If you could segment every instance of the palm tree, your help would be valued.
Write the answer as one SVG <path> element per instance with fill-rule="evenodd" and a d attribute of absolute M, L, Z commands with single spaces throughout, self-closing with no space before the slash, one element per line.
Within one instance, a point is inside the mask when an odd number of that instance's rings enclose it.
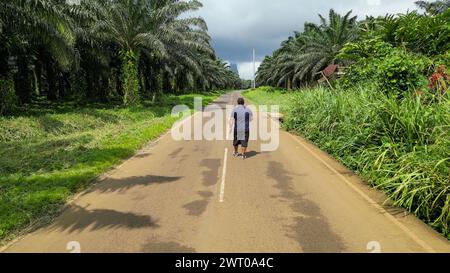
<path fill-rule="evenodd" d="M 58 65 L 62 68 L 68 68 L 71 64 L 74 54 L 74 43 L 75 39 L 72 22 L 68 16 L 64 12 L 65 1 L 37 0 L 3 0 L 0 4 L 0 36 L 2 37 L 1 50 L 8 54 L 2 54 L 1 61 L 3 67 L 8 67 L 6 58 L 13 56 L 14 65 L 17 67 L 18 71 L 15 77 L 17 92 L 22 102 L 27 102 L 30 100 L 31 88 L 30 71 L 29 67 L 32 63 L 33 57 L 40 48 L 45 48 L 46 54 L 41 54 L 41 56 L 46 55 L 53 60 L 47 60 L 48 65 L 54 60 L 54 65 Z M 9 69 L 2 69 L 0 76 L 4 77 L 9 73 Z M 55 88 L 49 88 L 49 92 L 55 90 Z M 47 73 L 51 76 L 55 73 Z"/>
<path fill-rule="evenodd" d="M 295 61 L 302 64 L 297 66 L 293 80 L 298 80 L 307 79 L 312 80 L 316 74 L 330 64 L 336 64 L 340 61 L 336 58 L 342 48 L 346 43 L 355 39 L 357 32 L 355 27 L 356 25 L 356 17 L 350 17 L 351 12 L 348 12 L 345 16 L 340 16 L 332 10 L 330 10 L 329 17 L 329 22 L 327 23 L 326 19 L 321 16 L 321 25 L 309 24 L 307 25 L 305 34 L 299 39 L 303 40 L 304 46 L 301 54 L 295 57 Z"/>
<path fill-rule="evenodd" d="M 418 1 L 414 3 L 419 7 L 425 10 L 427 14 L 434 15 L 441 13 L 450 8 L 450 0 L 443 0 L 441 1 L 436 1 L 432 2 L 424 1 Z"/>
<path fill-rule="evenodd" d="M 274 69 L 273 65 L 274 67 L 273 57 L 271 56 L 266 56 L 262 63 L 261 64 L 257 72 L 256 81 L 256 82 L 258 86 L 269 85 L 273 86 L 274 84 L 268 80 L 272 77 L 272 72 Z"/>
<path fill-rule="evenodd" d="M 354 40 L 357 36 L 356 17 L 351 17 L 351 11 L 343 16 L 337 14 L 334 10 L 330 10 L 328 22 L 324 17 L 320 16 L 321 23 L 318 25 L 310 23 L 305 23 L 305 29 L 303 33 L 296 33 L 295 37 L 291 37 L 286 41 L 282 43 L 282 47 L 274 53 L 273 58 L 267 58 L 260 68 L 258 74 L 258 80 L 270 84 L 277 86 L 283 86 L 289 88 L 302 85 L 312 81 L 316 76 L 316 74 L 330 64 L 337 64 L 341 62 L 337 57 L 341 49 L 346 43 Z"/>
<path fill-rule="evenodd" d="M 180 15 L 186 12 L 195 10 L 201 7 L 201 3 L 197 1 L 184 2 L 171 0 L 159 1 L 138 0 L 104 1 L 91 5 L 98 11 L 99 16 L 92 26 L 91 32 L 96 34 L 100 38 L 106 41 L 111 41 L 119 47 L 122 64 L 124 100 L 124 104 L 133 104 L 139 100 L 138 93 L 139 86 L 138 65 L 142 54 L 146 54 L 151 61 L 156 59 L 160 62 L 166 63 L 176 59 L 179 62 L 192 68 L 199 68 L 195 62 L 193 52 L 200 51 L 212 53 L 207 42 L 209 38 L 206 33 L 206 24 L 201 18 L 187 18 L 180 19 Z"/>

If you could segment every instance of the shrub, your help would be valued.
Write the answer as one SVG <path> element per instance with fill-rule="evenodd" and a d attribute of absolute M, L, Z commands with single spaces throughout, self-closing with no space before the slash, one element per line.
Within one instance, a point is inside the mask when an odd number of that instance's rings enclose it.
<path fill-rule="evenodd" d="M 374 60 L 376 80 L 380 88 L 387 93 L 391 92 L 400 93 L 410 90 L 414 90 L 425 85 L 427 81 L 424 75 L 424 71 L 427 66 L 431 65 L 427 58 L 409 54 L 400 49 L 395 49 L 385 57 L 378 60 Z"/>
<path fill-rule="evenodd" d="M 389 17 L 382 21 L 380 26 L 373 34 L 392 44 L 394 47 L 404 48 L 410 52 L 413 52 L 431 57 L 437 55 L 444 53 L 446 51 L 450 50 L 450 29 L 449 25 L 450 17 L 450 9 L 440 14 L 433 16 L 425 16 L 415 11 L 405 14 L 398 15 L 398 17 Z"/>
<path fill-rule="evenodd" d="M 341 52 L 339 58 L 354 62 L 349 68 L 346 75 L 340 80 L 339 84 L 345 88 L 349 88 L 362 83 L 373 82 L 379 89 L 385 93 L 394 93 L 399 94 L 425 86 L 427 81 L 424 75 L 428 67 L 431 66 L 431 61 L 426 57 L 409 53 L 399 48 L 395 48 L 391 45 L 378 39 L 371 39 L 355 43 L 347 44 Z"/>
<path fill-rule="evenodd" d="M 438 66 L 441 65 L 443 65 L 447 67 L 448 68 L 450 68 L 450 50 L 445 53 L 440 55 L 435 56 L 433 59 L 433 63 Z"/>

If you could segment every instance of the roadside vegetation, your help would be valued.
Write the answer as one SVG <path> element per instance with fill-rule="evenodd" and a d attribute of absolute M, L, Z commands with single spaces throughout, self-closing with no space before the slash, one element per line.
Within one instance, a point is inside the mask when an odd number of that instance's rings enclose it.
<path fill-rule="evenodd" d="M 407 14 L 389 15 L 382 17 L 369 17 L 359 21 L 349 13 L 343 16 L 331 11 L 327 19 L 321 16 L 319 24 L 305 23 L 305 30 L 290 37 L 271 56 L 267 56 L 258 71 L 257 82 L 261 88 L 245 93 L 248 98 L 257 103 L 268 104 L 280 104 L 284 116 L 285 128 L 299 133 L 338 159 L 373 186 L 386 192 L 396 205 L 404 207 L 450 239 L 450 70 L 450 1 L 420 2 L 416 4 L 426 12 L 414 11 Z"/>
<path fill-rule="evenodd" d="M 192 13 L 203 6 L 199 1 L 157 0 L 83 0 L 79 1 L 53 0 L 1 0 L 0 5 L 0 116 L 21 112 L 22 108 L 36 101 L 119 102 L 126 105 L 136 105 L 143 100 L 150 99 L 154 101 L 167 94 L 185 94 L 193 90 L 202 91 L 218 90 L 231 88 L 238 89 L 246 82 L 240 80 L 238 75 L 230 70 L 227 64 L 216 56 L 211 46 L 206 23 L 202 18 L 192 16 Z"/>
<path fill-rule="evenodd" d="M 177 96 L 171 95 L 156 103 L 146 102 L 138 106 L 114 106 L 110 104 L 94 104 L 83 106 L 66 103 L 56 104 L 42 109 L 43 105 L 37 105 L 23 114 L 11 117 L 0 117 L 0 179 L 0 240 L 5 238 L 22 228 L 29 227 L 52 217 L 61 207 L 70 196 L 90 185 L 95 178 L 134 153 L 144 145 L 168 130 L 176 120 L 171 114 L 172 107 L 181 104 L 187 105 L 192 109 L 195 96 L 202 97 L 205 105 L 217 97 L 219 93 L 195 94 Z"/>
<path fill-rule="evenodd" d="M 191 13 L 203 7 L 199 1 L 157 0 L 85 0 L 77 1 L 55 0 L 1 0 L 0 5 L 0 240 L 12 237 L 23 229 L 50 218 L 57 212 L 70 196 L 88 186 L 94 178 L 103 173 L 170 128 L 175 120 L 170 114 L 173 105 L 184 104 L 192 106 L 194 96 L 203 96 L 205 105 L 219 95 L 214 90 L 238 89 L 249 85 L 229 69 L 228 65 L 217 57 L 211 46 L 205 21 Z"/>
<path fill-rule="evenodd" d="M 204 19 L 188 16 L 202 6 L 199 1 L 157 0 L 81 0 L 79 5 L 68 4 L 66 0 L 1 0 L 0 5 L 0 240 L 11 237 L 18 232 L 56 214 L 70 196 L 88 186 L 91 181 L 167 130 L 176 119 L 170 116 L 171 107 L 178 104 L 192 105 L 195 90 L 209 102 L 218 95 L 213 90 L 248 88 L 249 81 L 243 81 L 214 53 Z M 257 84 L 265 87 L 245 94 L 255 102 L 281 104 L 287 129 L 297 131 L 340 160 L 374 186 L 383 190 L 399 205 L 413 212 L 450 239 L 450 109 L 449 104 L 450 68 L 450 0 L 430 2 L 419 1 L 417 5 L 424 11 L 359 20 L 350 13 L 340 15 L 331 10 L 327 18 L 321 16 L 318 24 L 306 23 L 304 30 L 287 39 L 272 56 L 267 56 L 258 71 Z"/>
<path fill-rule="evenodd" d="M 268 87 L 243 93 L 254 103 L 269 105 L 280 105 L 284 118 L 284 129 L 297 132 L 340 161 L 360 176 L 371 185 L 386 192 L 395 205 L 402 206 L 413 213 L 450 239 L 450 101 L 446 100 L 439 103 L 427 103 L 425 97 L 409 98 L 400 101 L 395 97 L 386 96 L 371 88 L 342 89 L 331 92 L 324 88 L 313 88 L 295 92 L 277 90 L 271 91 Z"/>

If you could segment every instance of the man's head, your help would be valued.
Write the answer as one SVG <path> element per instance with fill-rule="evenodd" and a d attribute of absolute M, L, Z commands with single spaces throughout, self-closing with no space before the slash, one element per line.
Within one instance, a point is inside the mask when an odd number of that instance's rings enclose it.
<path fill-rule="evenodd" d="M 244 98 L 238 98 L 238 102 L 237 100 L 238 105 L 244 105 L 245 103 L 245 102 Z"/>

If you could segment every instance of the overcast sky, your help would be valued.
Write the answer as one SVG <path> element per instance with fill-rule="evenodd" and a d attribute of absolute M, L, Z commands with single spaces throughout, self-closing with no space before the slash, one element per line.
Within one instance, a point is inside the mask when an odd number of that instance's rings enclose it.
<path fill-rule="evenodd" d="M 227 61 L 238 64 L 239 71 L 242 78 L 252 79 L 252 47 L 256 48 L 257 62 L 261 62 L 266 55 L 270 55 L 280 44 L 284 40 L 295 31 L 302 31 L 305 21 L 318 23 L 318 13 L 327 16 L 330 8 L 342 14 L 350 10 L 362 20 L 367 15 L 384 15 L 388 13 L 398 13 L 416 9 L 414 4 L 415 0 L 200 0 L 204 6 L 201 10 L 196 13 L 205 19 L 209 27 L 209 32 L 212 37 L 213 46 L 218 56 Z"/>

